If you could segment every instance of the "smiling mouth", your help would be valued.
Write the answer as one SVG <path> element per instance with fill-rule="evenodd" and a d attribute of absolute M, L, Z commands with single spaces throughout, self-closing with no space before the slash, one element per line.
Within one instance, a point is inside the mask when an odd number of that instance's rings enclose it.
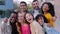
<path fill-rule="evenodd" d="M 28 20 L 31 21 L 31 19 Z"/>

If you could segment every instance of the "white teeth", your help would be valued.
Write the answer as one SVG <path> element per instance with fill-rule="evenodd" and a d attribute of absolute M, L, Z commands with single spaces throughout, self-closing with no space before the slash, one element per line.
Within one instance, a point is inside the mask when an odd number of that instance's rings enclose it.
<path fill-rule="evenodd" d="M 30 18 L 29 21 L 31 20 Z"/>

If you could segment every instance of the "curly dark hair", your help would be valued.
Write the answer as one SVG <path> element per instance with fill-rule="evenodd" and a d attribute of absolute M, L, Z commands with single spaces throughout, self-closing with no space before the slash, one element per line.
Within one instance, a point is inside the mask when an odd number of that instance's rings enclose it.
<path fill-rule="evenodd" d="M 42 14 L 44 14 L 43 9 L 42 11 L 42 6 L 43 8 L 44 4 L 46 4 L 50 7 L 49 8 L 48 12 L 53 16 L 55 16 L 54 5 L 52 3 L 48 2 L 44 2 L 41 7 Z"/>

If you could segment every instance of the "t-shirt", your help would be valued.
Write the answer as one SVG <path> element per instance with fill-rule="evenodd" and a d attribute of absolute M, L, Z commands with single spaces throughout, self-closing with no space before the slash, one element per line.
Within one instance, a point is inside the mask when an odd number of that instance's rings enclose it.
<path fill-rule="evenodd" d="M 31 34 L 30 29 L 30 28 L 29 24 L 24 24 L 26 25 L 22 25 L 22 34 Z"/>
<path fill-rule="evenodd" d="M 39 14 L 39 10 L 34 10 L 34 18 Z"/>
<path fill-rule="evenodd" d="M 49 23 L 51 23 L 54 28 L 54 20 L 52 19 L 52 15 L 49 13 L 45 14 L 44 15 L 47 19 Z"/>

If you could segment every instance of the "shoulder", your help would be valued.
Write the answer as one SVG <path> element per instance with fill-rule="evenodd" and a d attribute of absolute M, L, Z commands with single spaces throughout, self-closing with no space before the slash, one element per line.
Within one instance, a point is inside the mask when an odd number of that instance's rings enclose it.
<path fill-rule="evenodd" d="M 37 21 L 35 20 L 31 23 L 36 27 L 39 25 Z"/>

